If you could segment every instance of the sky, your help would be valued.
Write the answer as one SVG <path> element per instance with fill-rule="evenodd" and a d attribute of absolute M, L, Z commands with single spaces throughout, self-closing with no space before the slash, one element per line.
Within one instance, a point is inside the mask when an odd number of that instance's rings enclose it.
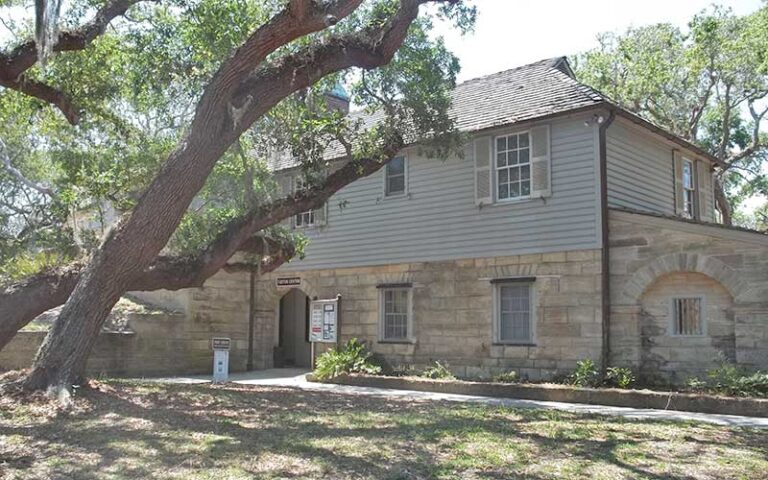
<path fill-rule="evenodd" d="M 443 34 L 449 48 L 460 58 L 462 69 L 458 79 L 461 81 L 489 74 L 547 58 L 578 53 L 597 46 L 596 36 L 601 32 L 624 32 L 628 27 L 669 22 L 684 28 L 693 15 L 713 4 L 712 0 L 539 0 L 532 1 L 512 0 L 473 0 L 478 9 L 478 15 L 475 32 L 462 38 L 456 31 L 445 26 L 438 26 L 438 33 Z M 760 8 L 762 0 L 717 0 L 718 4 L 732 8 L 737 15 L 748 14 Z"/>

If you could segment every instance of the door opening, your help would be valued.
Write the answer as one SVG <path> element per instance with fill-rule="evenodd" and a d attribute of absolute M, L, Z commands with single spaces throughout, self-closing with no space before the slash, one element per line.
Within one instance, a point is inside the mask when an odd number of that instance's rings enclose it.
<path fill-rule="evenodd" d="M 311 346 L 308 340 L 309 335 L 309 297 L 299 289 L 292 289 L 281 298 L 279 310 L 279 322 L 278 343 L 274 351 L 274 367 L 292 367 L 311 368 Z"/>

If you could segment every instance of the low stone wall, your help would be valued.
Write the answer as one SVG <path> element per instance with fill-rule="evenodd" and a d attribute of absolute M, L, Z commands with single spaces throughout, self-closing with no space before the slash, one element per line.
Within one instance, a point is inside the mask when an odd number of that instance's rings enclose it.
<path fill-rule="evenodd" d="M 216 336 L 219 332 L 211 331 L 209 326 L 198 325 L 191 319 L 181 314 L 132 314 L 127 321 L 132 332 L 120 333 L 102 332 L 87 363 L 87 373 L 93 376 L 106 375 L 110 376 L 137 377 L 188 374 L 204 374 L 212 372 L 213 355 L 209 343 L 210 336 Z M 20 331 L 0 353 L 0 369 L 9 370 L 29 367 L 47 332 L 43 331 Z M 231 371 L 244 371 L 247 354 L 247 342 L 233 342 Z M 221 336 L 227 336 L 225 332 L 220 332 Z"/>
<path fill-rule="evenodd" d="M 422 379 L 407 377 L 394 377 L 363 375 L 344 375 L 326 382 L 344 385 L 469 395 L 600 405 L 646 409 L 669 410 L 758 417 L 768 417 L 768 399 L 726 397 L 709 395 L 641 390 L 603 389 L 580 388 L 560 385 L 509 384 L 461 381 L 445 381 Z M 310 377 L 309 381 L 317 381 Z"/>

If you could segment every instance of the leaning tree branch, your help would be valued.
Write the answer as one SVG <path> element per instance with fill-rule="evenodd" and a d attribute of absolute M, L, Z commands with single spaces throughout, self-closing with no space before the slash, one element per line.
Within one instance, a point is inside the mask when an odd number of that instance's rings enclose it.
<path fill-rule="evenodd" d="M 0 138 L 0 158 L 6 171 L 24 185 L 46 196 L 53 197 L 54 193 L 52 189 L 46 186 L 37 183 L 29 179 L 19 170 L 13 166 L 11 157 L 7 147 L 3 140 Z"/>
<path fill-rule="evenodd" d="M 169 256 L 159 257 L 143 275 L 135 279 L 129 287 L 129 291 L 179 290 L 185 288 L 201 287 L 208 278 L 221 269 L 228 271 L 236 271 L 247 266 L 263 273 L 270 273 L 295 255 L 295 248 L 292 243 L 263 237 L 252 237 L 237 250 L 259 255 L 262 260 L 258 263 L 239 262 L 230 267 L 227 262 L 235 252 L 214 252 L 210 249 L 197 256 Z M 18 331 L 43 312 L 63 304 L 74 289 L 86 265 L 82 263 L 76 263 L 65 267 L 42 273 L 8 287 L 0 293 L 0 350 L 8 343 Z M 225 230 L 221 235 L 225 236 L 231 233 Z"/>
<path fill-rule="evenodd" d="M 94 40 L 104 32 L 111 21 L 118 16 L 123 15 L 131 6 L 144 0 L 110 0 L 96 12 L 92 20 L 75 29 L 60 31 L 52 50 L 56 52 L 83 50 Z M 8 80 L 15 80 L 38 61 L 38 49 L 35 39 L 28 39 L 8 53 L 0 52 L 0 78 Z"/>
<path fill-rule="evenodd" d="M 26 72 L 39 61 L 37 44 L 34 39 L 29 39 L 8 52 L 0 52 L 0 85 L 39 99 L 57 107 L 63 114 L 70 124 L 75 125 L 79 122 L 80 117 L 78 108 L 74 106 L 66 94 L 46 84 L 40 82 L 29 77 Z M 96 12 L 92 20 L 75 29 L 61 30 L 51 50 L 57 52 L 83 50 L 98 37 L 103 34 L 111 21 L 118 16 L 123 15 L 131 6 L 144 0 L 110 0 Z"/>
<path fill-rule="evenodd" d="M 7 79 L 0 77 L 0 85 L 38 99 L 43 101 L 59 109 L 71 125 L 78 125 L 80 118 L 80 111 L 71 101 L 65 93 L 46 84 L 30 78 L 26 75 L 22 75 L 17 79 Z"/>
<path fill-rule="evenodd" d="M 127 287 L 128 291 L 176 290 L 203 286 L 204 282 L 221 269 L 230 272 L 258 269 L 262 274 L 271 272 L 295 255 L 294 245 L 257 236 L 257 232 L 301 212 L 320 207 L 338 190 L 358 179 L 376 172 L 392 159 L 405 145 L 401 135 L 393 130 L 387 136 L 385 146 L 377 157 L 351 161 L 332 173 L 321 183 L 288 197 L 254 208 L 241 217 L 230 222 L 210 245 L 195 257 L 158 257 L 155 262 L 140 275 L 134 278 Z M 86 265 L 78 263 L 54 271 L 43 273 L 8 287 L 0 293 L 0 350 L 12 339 L 16 332 L 40 314 L 65 302 L 74 289 Z M 227 263 L 238 251 L 257 254 L 262 257 L 261 263 L 256 265 L 245 262 Z"/>

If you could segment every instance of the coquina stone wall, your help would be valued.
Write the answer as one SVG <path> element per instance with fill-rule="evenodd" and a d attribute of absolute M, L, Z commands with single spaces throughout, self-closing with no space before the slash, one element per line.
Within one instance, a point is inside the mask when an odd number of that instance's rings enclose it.
<path fill-rule="evenodd" d="M 683 383 L 689 376 L 702 375 L 725 359 L 751 369 L 768 369 L 768 235 L 630 212 L 614 210 L 610 212 L 611 319 L 610 334 L 611 363 L 637 367 L 646 381 Z M 671 336 L 672 298 L 703 295 L 705 308 L 704 336 Z"/>
<path fill-rule="evenodd" d="M 87 372 L 92 375 L 143 377 L 186 374 L 206 374 L 212 372 L 213 357 L 209 341 L 211 336 L 232 331 L 229 327 L 218 330 L 219 325 L 181 314 L 131 314 L 127 322 L 131 332 L 119 333 L 101 332 L 87 363 Z M 28 368 L 47 331 L 20 331 L 0 353 L 0 370 Z M 247 342 L 235 339 L 231 355 L 233 372 L 245 370 L 245 361 L 247 354 Z"/>
<path fill-rule="evenodd" d="M 280 298 L 290 290 L 277 288 L 276 279 L 281 276 L 301 277 L 301 290 L 311 298 L 333 298 L 341 294 L 341 341 L 356 337 L 369 343 L 373 350 L 391 364 L 422 366 L 437 360 L 446 361 L 457 376 L 482 377 L 513 369 L 530 378 L 536 379 L 571 370 L 577 361 L 588 357 L 599 361 L 601 350 L 600 271 L 600 250 L 575 251 L 491 258 L 296 272 L 282 275 L 277 271 L 258 280 L 256 290 L 255 367 L 272 368 L 274 347 L 277 343 Z M 528 346 L 507 346 L 493 344 L 493 288 L 490 279 L 521 276 L 537 277 L 534 283 L 536 344 Z M 193 292 L 189 312 L 195 320 L 225 327 L 232 337 L 243 340 L 238 332 L 247 332 L 248 281 L 245 276 L 221 272 L 210 279 L 204 288 Z M 405 282 L 413 284 L 413 343 L 390 344 L 379 341 L 379 284 Z"/>

